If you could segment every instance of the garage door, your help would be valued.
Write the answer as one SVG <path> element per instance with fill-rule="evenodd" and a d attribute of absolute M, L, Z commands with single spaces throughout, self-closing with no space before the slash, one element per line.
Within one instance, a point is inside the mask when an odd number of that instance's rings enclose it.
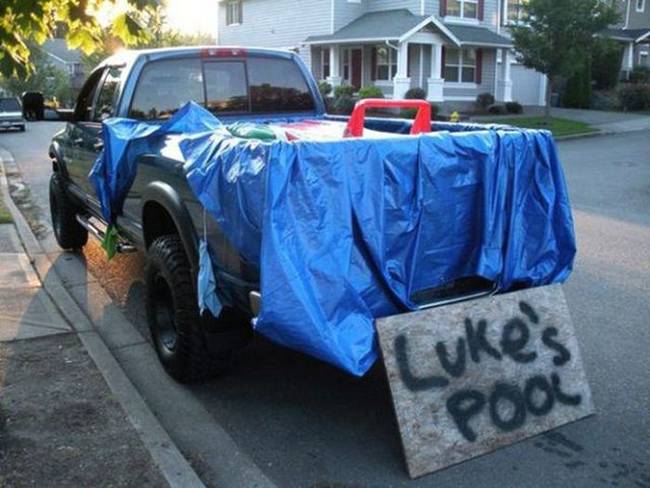
<path fill-rule="evenodd" d="M 541 85 L 542 75 L 534 70 L 526 68 L 522 65 L 514 63 L 511 67 L 511 74 L 513 85 L 513 100 L 525 105 L 539 105 L 540 98 L 539 93 Z"/>

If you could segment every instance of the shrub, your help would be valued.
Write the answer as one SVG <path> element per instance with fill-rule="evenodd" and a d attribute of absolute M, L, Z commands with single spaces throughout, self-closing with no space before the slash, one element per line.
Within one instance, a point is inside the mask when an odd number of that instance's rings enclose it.
<path fill-rule="evenodd" d="M 384 98 L 383 93 L 379 87 L 373 86 L 367 86 L 361 88 L 358 93 L 359 99 L 378 98 Z"/>
<path fill-rule="evenodd" d="M 414 119 L 417 113 L 418 109 L 402 109 L 399 115 L 403 118 L 410 119 Z M 440 110 L 440 106 L 430 103 L 431 109 L 431 116 L 432 120 L 436 118 Z"/>
<path fill-rule="evenodd" d="M 488 109 L 495 104 L 495 100 L 494 96 L 490 93 L 482 93 L 477 96 L 476 101 L 476 105 L 479 110 L 484 111 Z"/>
<path fill-rule="evenodd" d="M 347 115 L 351 114 L 355 106 L 355 100 L 351 96 L 347 95 L 337 96 L 334 102 L 334 111 L 336 114 Z"/>
<path fill-rule="evenodd" d="M 426 94 L 425 92 L 422 88 L 416 87 L 408 90 L 404 96 L 405 99 L 422 99 L 422 100 L 426 99 Z"/>
<path fill-rule="evenodd" d="M 616 91 L 594 91 L 590 100 L 590 108 L 595 110 L 599 110 L 614 111 L 619 109 L 620 105 L 617 95 Z"/>
<path fill-rule="evenodd" d="M 341 85 L 335 88 L 335 97 L 338 98 L 345 96 L 352 97 L 356 91 L 356 87 L 349 85 Z"/>
<path fill-rule="evenodd" d="M 491 104 L 487 109 L 487 110 L 490 114 L 497 115 L 503 115 L 506 113 L 506 109 L 503 105 L 499 104 Z"/>
<path fill-rule="evenodd" d="M 607 90 L 615 88 L 618 83 L 623 53 L 623 45 L 616 41 L 606 38 L 597 38 L 592 53 L 592 58 L 591 77 L 595 84 L 596 89 L 603 90 Z"/>
<path fill-rule="evenodd" d="M 328 83 L 324 81 L 322 81 L 318 83 L 318 88 L 321 95 L 325 98 L 329 96 L 332 92 L 332 86 Z"/>
<path fill-rule="evenodd" d="M 582 109 L 589 108 L 591 93 L 591 67 L 587 59 L 567 81 L 566 87 L 562 97 L 562 106 L 570 108 L 580 108 Z"/>
<path fill-rule="evenodd" d="M 642 110 L 650 108 L 650 85 L 644 84 L 625 84 L 618 88 L 617 94 L 621 108 L 626 111 L 633 111 Z"/>
<path fill-rule="evenodd" d="M 650 67 L 642 66 L 636 66 L 631 72 L 629 77 L 629 81 L 633 83 L 641 83 L 646 84 L 650 83 Z"/>
<path fill-rule="evenodd" d="M 521 104 L 515 101 L 511 102 L 509 102 L 505 103 L 505 109 L 507 113 L 512 114 L 519 114 L 523 113 L 523 108 Z"/>

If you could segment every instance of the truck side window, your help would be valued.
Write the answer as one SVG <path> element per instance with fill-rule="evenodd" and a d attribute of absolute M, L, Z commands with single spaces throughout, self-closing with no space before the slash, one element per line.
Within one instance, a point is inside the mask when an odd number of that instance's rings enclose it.
<path fill-rule="evenodd" d="M 175 59 L 171 60 L 152 61 L 145 66 L 138 80 L 128 116 L 135 119 L 156 120 L 169 118 L 188 101 L 193 101 L 204 104 L 203 77 L 200 59 Z"/>
<path fill-rule="evenodd" d="M 116 109 L 118 90 L 122 69 L 115 67 L 110 67 L 107 71 L 97 99 L 94 107 L 92 120 L 99 122 L 116 115 Z"/>
<path fill-rule="evenodd" d="M 244 62 L 240 61 L 220 61 L 218 62 L 208 62 L 204 64 L 204 70 L 206 82 L 207 104 L 207 108 L 214 113 L 241 112 L 249 112 L 249 104 L 245 66 Z"/>
<path fill-rule="evenodd" d="M 89 121 L 91 120 L 92 106 L 97 86 L 105 70 L 101 69 L 92 73 L 84 85 L 77 99 L 74 115 L 74 120 L 78 122 Z"/>
<path fill-rule="evenodd" d="M 290 59 L 285 59 L 258 57 L 252 57 L 247 60 L 252 110 L 254 112 L 285 112 L 308 111 L 314 109 L 314 101 L 306 80 L 298 65 Z"/>

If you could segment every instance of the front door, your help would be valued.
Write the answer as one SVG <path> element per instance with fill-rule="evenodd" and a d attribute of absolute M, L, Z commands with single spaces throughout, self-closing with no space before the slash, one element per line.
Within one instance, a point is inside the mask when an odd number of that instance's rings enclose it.
<path fill-rule="evenodd" d="M 362 49 L 351 49 L 351 85 L 357 89 L 361 89 L 362 79 Z"/>

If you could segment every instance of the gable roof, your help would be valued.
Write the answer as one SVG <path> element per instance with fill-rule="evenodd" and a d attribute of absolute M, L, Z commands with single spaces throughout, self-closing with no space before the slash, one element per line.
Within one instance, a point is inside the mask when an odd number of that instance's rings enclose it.
<path fill-rule="evenodd" d="M 54 38 L 52 39 L 47 39 L 40 48 L 49 55 L 55 58 L 60 62 L 67 63 L 80 63 L 82 59 L 82 52 L 78 49 L 69 49 L 65 40 L 65 39 Z"/>
<path fill-rule="evenodd" d="M 650 28 L 645 28 L 643 29 L 607 29 L 603 32 L 606 36 L 611 38 L 615 40 L 633 42 L 640 42 L 649 37 L 650 37 Z"/>
<path fill-rule="evenodd" d="M 430 24 L 434 25 L 440 32 L 458 46 L 467 45 L 480 45 L 504 47 L 512 47 L 512 42 L 507 38 L 499 35 L 483 27 L 464 26 L 444 23 L 435 16 L 424 16 L 416 15 L 406 9 L 398 9 L 373 12 L 364 14 L 332 34 L 311 36 L 304 41 L 308 44 L 317 44 L 395 40 L 403 41 L 411 35 Z"/>

